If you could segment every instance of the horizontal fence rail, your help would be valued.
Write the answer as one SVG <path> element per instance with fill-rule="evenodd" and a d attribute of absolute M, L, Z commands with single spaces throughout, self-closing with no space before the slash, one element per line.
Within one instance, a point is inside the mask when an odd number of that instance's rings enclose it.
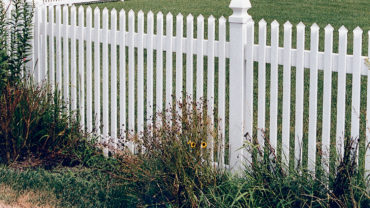
<path fill-rule="evenodd" d="M 187 96 L 199 100 L 204 97 L 208 103 L 207 113 L 213 122 L 218 124 L 221 147 L 215 147 L 211 137 L 208 144 L 220 165 L 227 165 L 231 168 L 258 160 L 250 152 L 239 150 L 250 137 L 262 147 L 270 145 L 277 153 L 283 163 L 293 168 L 302 165 L 315 172 L 319 163 L 326 172 L 332 171 L 329 167 L 329 161 L 336 160 L 334 153 L 343 156 L 345 137 L 359 140 L 359 159 L 365 171 L 370 171 L 370 152 L 366 147 L 370 140 L 370 131 L 366 116 L 370 109 L 369 69 L 366 63 L 369 57 L 362 55 L 363 31 L 357 27 L 353 32 L 353 54 L 347 54 L 347 30 L 344 26 L 339 29 L 339 43 L 333 42 L 334 28 L 329 25 L 324 28 L 324 51 L 320 51 L 319 25 L 313 24 L 308 31 L 303 23 L 294 26 L 288 21 L 283 26 L 283 42 L 279 44 L 280 26 L 276 20 L 269 24 L 262 19 L 257 25 L 250 19 L 240 21 L 232 15 L 228 21 L 223 17 L 217 19 L 212 16 L 206 19 L 201 15 L 197 17 L 167 14 L 139 13 L 94 8 L 52 6 L 36 8 L 33 49 L 34 78 L 39 82 L 46 80 L 61 92 L 71 111 L 78 111 L 81 124 L 87 131 L 101 135 L 101 141 L 117 147 L 120 136 L 125 130 L 140 132 L 153 122 L 152 116 Z M 333 44 L 338 44 L 338 53 L 333 53 Z M 306 39 L 310 40 L 309 49 L 305 48 Z M 133 144 L 127 144 L 130 150 L 135 151 Z M 229 41 L 226 28 L 230 28 Z"/>

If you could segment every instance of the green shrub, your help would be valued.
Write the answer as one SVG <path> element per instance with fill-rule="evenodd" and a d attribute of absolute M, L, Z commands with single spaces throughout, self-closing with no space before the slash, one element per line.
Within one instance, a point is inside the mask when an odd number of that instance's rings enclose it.
<path fill-rule="evenodd" d="M 301 168 L 290 170 L 279 161 L 274 153 L 275 152 L 268 143 L 264 155 L 258 146 L 252 147 L 252 149 L 256 149 L 261 159 L 253 162 L 251 167 L 246 167 L 245 175 L 240 177 L 229 175 L 216 186 L 209 187 L 204 190 L 204 195 L 199 203 L 200 207 L 329 207 L 333 208 L 358 207 L 369 207 L 370 203 L 369 190 L 369 179 L 364 179 L 359 170 L 356 164 L 356 149 L 358 148 L 351 139 L 346 139 L 344 158 L 340 161 L 335 174 L 331 176 L 331 183 L 328 185 L 327 175 L 316 175 L 314 178 L 311 173 L 305 169 Z"/>
<path fill-rule="evenodd" d="M 172 204 L 176 206 L 189 207 L 196 207 L 202 191 L 210 186 L 214 186 L 217 182 L 218 172 L 211 161 L 211 155 L 210 148 L 207 147 L 207 138 L 216 138 L 216 133 L 210 125 L 209 119 L 206 115 L 202 105 L 190 102 L 184 102 L 177 105 L 183 113 L 174 113 L 174 108 L 169 109 L 164 112 L 156 116 L 159 121 L 153 126 L 149 126 L 146 131 L 138 135 L 129 133 L 127 142 L 132 142 L 136 147 L 139 154 L 134 155 L 126 153 L 118 157 L 122 163 L 122 171 L 125 175 L 125 179 L 132 181 L 133 192 L 136 193 L 140 204 L 145 205 L 157 205 Z"/>
<path fill-rule="evenodd" d="M 13 85 L 21 82 L 22 76 L 27 76 L 32 69 L 26 69 L 26 63 L 29 62 L 29 58 L 31 53 L 32 27 L 33 8 L 27 0 L 11 0 L 14 8 L 11 13 L 11 17 L 8 19 L 6 15 L 9 11 L 9 5 L 4 5 L 2 0 L 0 3 L 0 91 L 9 83 Z"/>
<path fill-rule="evenodd" d="M 80 130 L 78 122 L 68 113 L 58 94 L 51 93 L 51 91 L 47 85 L 40 86 L 32 84 L 32 81 L 24 81 L 16 85 L 7 85 L 0 96 L 0 150 L 0 161 L 8 163 L 31 157 L 42 158 L 64 154 L 75 149 L 84 137 Z"/>

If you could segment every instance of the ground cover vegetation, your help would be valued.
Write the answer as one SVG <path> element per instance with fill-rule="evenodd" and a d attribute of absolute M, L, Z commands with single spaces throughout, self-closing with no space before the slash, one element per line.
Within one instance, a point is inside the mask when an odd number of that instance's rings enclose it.
<path fill-rule="evenodd" d="M 274 150 L 267 145 L 263 154 L 257 143 L 247 149 L 254 150 L 259 159 L 254 161 L 241 175 L 233 175 L 218 166 L 212 159 L 220 150 L 211 151 L 210 147 L 223 145 L 222 140 L 217 137 L 217 131 L 210 127 L 210 122 L 205 112 L 203 103 L 194 103 L 190 99 L 180 103 L 162 113 L 156 115 L 159 121 L 138 134 L 131 132 L 122 135 L 120 149 L 111 149 L 111 157 L 104 157 L 93 136 L 82 133 L 77 116 L 66 113 L 66 104 L 62 102 L 59 94 L 55 92 L 45 83 L 41 86 L 33 84 L 26 67 L 29 52 L 30 24 L 26 24 L 31 17 L 30 7 L 22 0 L 17 0 L 18 8 L 10 23 L 0 16 L 1 61 L 0 116 L 0 204 L 17 204 L 28 193 L 30 206 L 87 207 L 366 207 L 370 206 L 369 179 L 364 179 L 359 172 L 356 155 L 357 148 L 350 139 L 346 139 L 345 157 L 335 163 L 336 173 L 329 176 L 330 182 L 328 186 L 325 173 L 314 178 L 305 168 L 290 169 L 281 164 Z M 135 146 L 138 154 L 133 154 L 126 149 L 131 145 Z M 12 23 L 16 33 L 9 33 L 5 30 Z M 8 46 L 6 37 L 16 34 Z M 4 7 L 0 7 L 0 14 L 4 14 Z M 182 113 L 173 113 L 180 108 Z M 210 134 L 215 139 L 209 140 Z"/>

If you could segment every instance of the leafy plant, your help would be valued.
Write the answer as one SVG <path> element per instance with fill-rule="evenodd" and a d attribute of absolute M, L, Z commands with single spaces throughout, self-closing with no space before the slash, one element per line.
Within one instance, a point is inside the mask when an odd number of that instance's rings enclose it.
<path fill-rule="evenodd" d="M 47 157 L 53 155 L 54 156 L 67 153 L 76 148 L 76 145 L 83 141 L 84 136 L 81 132 L 77 120 L 67 112 L 65 105 L 57 94 L 52 93 L 47 85 L 40 86 L 32 84 L 32 81 L 25 80 L 17 85 L 7 85 L 0 96 L 0 150 L 0 160 L 8 164 L 15 161 L 22 160 L 31 156 L 39 158 Z"/>
<path fill-rule="evenodd" d="M 163 113 L 157 113 L 155 125 L 148 127 L 145 132 L 139 134 L 129 133 L 126 142 L 134 144 L 139 154 L 134 155 L 127 152 L 118 157 L 122 162 L 122 170 L 125 174 L 126 179 L 134 182 L 132 185 L 142 204 L 157 205 L 171 204 L 181 207 L 196 207 L 202 191 L 208 187 L 216 184 L 218 171 L 212 162 L 212 152 L 209 146 L 217 141 L 216 132 L 210 124 L 210 121 L 205 112 L 201 103 L 196 103 L 189 101 L 185 101 L 172 108 L 168 109 Z M 210 145 L 206 143 L 212 141 Z"/>
<path fill-rule="evenodd" d="M 29 60 L 31 51 L 32 29 L 33 8 L 27 0 L 13 0 L 12 5 L 14 9 L 10 10 L 10 5 L 5 5 L 1 0 L 0 7 L 0 91 L 9 83 L 13 84 L 11 85 L 18 84 L 21 80 L 22 76 L 28 76 L 30 69 L 26 69 L 26 64 Z M 6 16 L 10 12 L 10 18 Z"/>

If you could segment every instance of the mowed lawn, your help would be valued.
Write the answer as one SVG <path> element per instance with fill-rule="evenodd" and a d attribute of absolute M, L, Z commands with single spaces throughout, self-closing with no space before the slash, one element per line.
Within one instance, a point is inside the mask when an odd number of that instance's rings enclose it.
<path fill-rule="evenodd" d="M 287 20 L 295 25 L 302 21 L 308 29 L 313 23 L 317 23 L 322 28 L 324 28 L 327 24 L 331 24 L 335 29 L 339 29 L 343 25 L 349 30 L 348 47 L 349 52 L 352 52 L 352 30 L 358 26 L 362 28 L 364 32 L 363 49 L 363 55 L 367 54 L 368 49 L 367 44 L 368 37 L 367 33 L 370 29 L 370 0 L 278 0 L 251 0 L 252 7 L 248 12 L 252 17 L 255 22 L 265 19 L 269 23 L 276 19 L 282 26 Z M 109 9 L 114 8 L 118 10 L 124 9 L 127 13 L 131 9 L 137 12 L 141 10 L 145 12 L 152 11 L 156 13 L 160 11 L 165 14 L 171 12 L 175 17 L 179 12 L 185 16 L 189 14 L 196 16 L 201 14 L 206 17 L 212 15 L 216 17 L 229 17 L 233 11 L 229 8 L 230 0 L 126 0 L 123 2 L 112 2 L 92 4 L 90 5 L 93 9 L 97 6 L 101 8 L 107 7 Z M 337 35 L 334 35 L 334 51 L 337 51 Z M 322 29 L 320 36 L 323 37 L 323 29 Z M 320 44 L 321 48 L 323 48 L 323 44 Z M 308 41 L 306 46 L 309 47 Z"/>

